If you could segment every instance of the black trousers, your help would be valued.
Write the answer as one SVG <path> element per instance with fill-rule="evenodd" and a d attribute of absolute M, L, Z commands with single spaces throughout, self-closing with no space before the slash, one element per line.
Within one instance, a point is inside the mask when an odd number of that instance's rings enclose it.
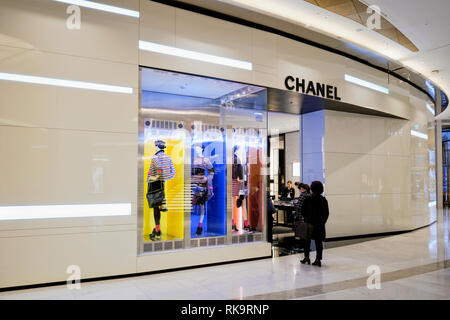
<path fill-rule="evenodd" d="M 318 260 L 322 260 L 323 247 L 323 243 L 322 240 L 314 240 L 316 248 L 316 259 Z M 304 244 L 304 254 L 306 258 L 309 258 L 311 242 L 311 240 L 303 240 Z"/>

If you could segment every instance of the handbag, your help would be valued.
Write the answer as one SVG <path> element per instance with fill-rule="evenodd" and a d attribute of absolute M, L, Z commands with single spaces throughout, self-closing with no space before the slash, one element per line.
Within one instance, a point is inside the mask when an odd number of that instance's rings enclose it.
<path fill-rule="evenodd" d="M 311 240 L 313 231 L 313 225 L 304 221 L 305 220 L 301 218 L 301 219 L 298 223 L 295 232 L 295 237 L 297 237 L 304 240 Z"/>
<path fill-rule="evenodd" d="M 148 183 L 148 188 L 146 196 L 148 202 L 149 208 L 154 208 L 159 206 L 162 205 L 165 198 L 164 189 L 164 185 L 162 181 L 158 180 L 157 181 L 153 181 Z"/>

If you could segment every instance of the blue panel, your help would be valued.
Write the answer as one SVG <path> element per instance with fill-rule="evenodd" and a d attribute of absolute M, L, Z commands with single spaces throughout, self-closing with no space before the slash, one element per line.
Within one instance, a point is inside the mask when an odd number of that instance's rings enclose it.
<path fill-rule="evenodd" d="M 214 196 L 205 203 L 205 217 L 203 221 L 203 232 L 200 236 L 196 234 L 197 229 L 200 219 L 200 206 L 193 206 L 191 214 L 191 238 L 219 236 L 224 236 L 226 232 L 226 159 L 225 134 L 214 135 L 214 139 L 206 139 L 202 141 L 201 145 L 204 149 L 203 156 L 209 159 L 214 168 L 213 188 Z M 193 142 L 191 152 L 191 163 L 194 163 L 195 147 L 201 144 L 198 141 Z"/>

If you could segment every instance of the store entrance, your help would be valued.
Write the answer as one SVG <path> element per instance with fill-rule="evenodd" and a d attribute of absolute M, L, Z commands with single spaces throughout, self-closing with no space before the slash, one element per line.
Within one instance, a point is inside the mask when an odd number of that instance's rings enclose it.
<path fill-rule="evenodd" d="M 281 251 L 286 252 L 297 250 L 298 246 L 294 238 L 295 218 L 295 200 L 299 195 L 299 190 L 297 186 L 301 182 L 301 165 L 300 150 L 301 146 L 300 131 L 300 115 L 294 114 L 275 112 L 268 112 L 268 125 L 269 129 L 268 140 L 269 176 L 269 182 L 270 196 L 274 204 L 276 212 L 273 216 L 273 226 L 272 230 L 273 246 Z"/>

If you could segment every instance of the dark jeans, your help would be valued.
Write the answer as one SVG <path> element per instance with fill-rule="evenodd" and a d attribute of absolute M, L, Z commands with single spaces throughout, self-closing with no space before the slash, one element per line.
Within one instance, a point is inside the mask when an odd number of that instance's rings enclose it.
<path fill-rule="evenodd" d="M 314 240 L 316 248 L 316 260 L 322 260 L 323 246 L 322 240 Z M 304 252 L 305 258 L 309 258 L 311 242 L 311 240 L 303 240 L 304 242 Z"/>

